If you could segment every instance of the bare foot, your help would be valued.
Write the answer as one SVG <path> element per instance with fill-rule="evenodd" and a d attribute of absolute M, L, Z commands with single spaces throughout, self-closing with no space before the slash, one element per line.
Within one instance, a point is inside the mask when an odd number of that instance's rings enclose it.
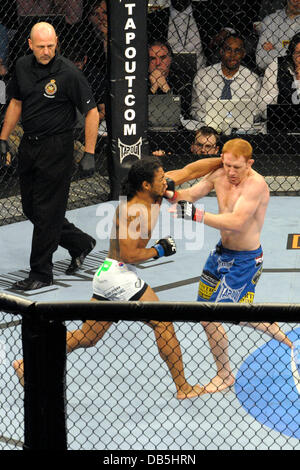
<path fill-rule="evenodd" d="M 203 393 L 210 393 L 210 394 L 223 391 L 230 387 L 234 384 L 235 380 L 233 376 L 230 376 L 225 379 L 217 375 L 217 376 L 212 379 L 208 384 L 203 387 L 204 391 Z"/>
<path fill-rule="evenodd" d="M 194 398 L 200 396 L 204 393 L 205 393 L 204 388 L 199 385 L 194 385 L 196 386 L 191 387 L 191 389 L 189 392 L 185 392 L 181 390 L 177 392 L 177 399 L 180 400 L 188 398 L 189 399 Z"/>
<path fill-rule="evenodd" d="M 20 383 L 24 388 L 24 370 L 23 359 L 19 359 L 21 360 L 16 360 L 13 362 L 13 366 L 14 368 Z"/>

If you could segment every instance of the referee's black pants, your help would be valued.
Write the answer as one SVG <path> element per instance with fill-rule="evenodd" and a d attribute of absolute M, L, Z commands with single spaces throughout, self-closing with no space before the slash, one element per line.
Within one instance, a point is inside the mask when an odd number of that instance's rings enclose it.
<path fill-rule="evenodd" d="M 36 140 L 24 136 L 20 144 L 18 156 L 19 164 L 19 174 L 23 212 L 33 224 L 33 231 L 30 261 L 30 278 L 44 282 L 52 281 L 53 277 L 52 271 L 53 267 L 52 258 L 53 254 L 59 245 L 67 249 L 72 257 L 79 256 L 82 252 L 90 247 L 92 237 L 83 232 L 65 218 L 65 214 L 70 186 L 73 157 L 73 132 L 61 134 Z"/>

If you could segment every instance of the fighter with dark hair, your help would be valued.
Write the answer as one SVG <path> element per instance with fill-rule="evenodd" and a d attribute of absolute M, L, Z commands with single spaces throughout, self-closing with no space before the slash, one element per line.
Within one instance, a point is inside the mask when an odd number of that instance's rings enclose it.
<path fill-rule="evenodd" d="M 167 184 L 163 168 L 158 159 L 141 159 L 133 164 L 122 187 L 124 197 L 117 208 L 115 214 L 111 234 L 109 252 L 107 257 L 94 276 L 92 301 L 159 301 L 158 297 L 148 284 L 138 276 L 135 264 L 154 258 L 173 255 L 177 252 L 174 240 L 170 237 L 164 238 L 156 242 L 154 246 L 147 248 L 154 227 L 157 221 L 163 196 L 167 188 Z M 203 390 L 199 385 L 191 386 L 186 380 L 184 372 L 180 345 L 171 322 L 150 321 L 144 322 L 153 329 L 160 356 L 166 362 L 176 387 L 178 399 L 192 398 L 201 395 Z M 83 322 L 81 328 L 67 333 L 67 351 L 70 352 L 78 348 L 86 348 L 96 345 L 113 323 L 109 321 L 88 321 Z M 21 384 L 23 380 L 23 360 L 18 360 L 13 363 Z"/>

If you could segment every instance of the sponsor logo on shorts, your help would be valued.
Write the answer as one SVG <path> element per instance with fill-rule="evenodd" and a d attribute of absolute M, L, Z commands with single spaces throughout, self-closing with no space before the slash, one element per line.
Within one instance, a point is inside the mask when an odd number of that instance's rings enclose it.
<path fill-rule="evenodd" d="M 254 299 L 254 292 L 247 292 L 245 296 L 244 297 L 240 299 L 239 303 L 253 303 Z"/>
<path fill-rule="evenodd" d="M 230 270 L 234 263 L 235 259 L 233 259 L 229 261 L 225 261 L 220 258 L 218 258 L 217 263 L 218 261 L 218 266 L 217 270 L 220 271 L 222 269 L 226 269 L 228 271 Z"/>
<path fill-rule="evenodd" d="M 256 285 L 262 273 L 263 268 L 262 265 L 254 275 L 251 281 L 252 283 L 252 284 Z"/>
<path fill-rule="evenodd" d="M 119 300 L 119 298 L 121 295 L 126 293 L 126 290 L 123 288 L 119 286 L 115 287 L 114 287 L 109 290 L 105 291 L 105 295 L 104 296 L 109 299 L 114 300 Z"/>
<path fill-rule="evenodd" d="M 199 285 L 198 293 L 199 297 L 200 297 L 206 300 L 209 300 L 215 290 L 215 287 L 214 287 L 207 285 L 200 280 Z"/>
<path fill-rule="evenodd" d="M 236 303 L 239 301 L 241 294 L 245 288 L 246 284 L 239 289 L 234 289 L 229 286 L 226 282 L 226 278 L 222 279 L 218 295 L 216 301 L 216 302 L 220 302 L 224 300 L 228 300 Z"/>
<path fill-rule="evenodd" d="M 258 265 L 263 263 L 263 252 L 260 256 L 255 258 L 255 263 L 257 267 Z"/>
<path fill-rule="evenodd" d="M 214 287 L 219 283 L 219 279 L 215 278 L 212 273 L 205 271 L 203 271 L 203 272 L 200 279 L 206 283 Z"/>
<path fill-rule="evenodd" d="M 96 274 L 96 276 L 100 276 L 101 272 L 104 271 L 104 272 L 108 271 L 112 264 L 112 262 L 110 261 L 105 260 L 98 270 Z"/>

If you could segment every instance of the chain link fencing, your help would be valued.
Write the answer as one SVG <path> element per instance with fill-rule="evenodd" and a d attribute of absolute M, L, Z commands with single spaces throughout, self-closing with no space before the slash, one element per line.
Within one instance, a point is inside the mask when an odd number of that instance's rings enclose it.
<path fill-rule="evenodd" d="M 286 28 L 287 22 L 284 16 L 285 1 L 207 1 L 191 2 L 192 16 L 170 16 L 170 2 L 158 1 L 149 2 L 148 21 L 149 61 L 148 102 L 149 121 L 148 136 L 151 152 L 162 156 L 166 169 L 175 169 L 203 156 L 219 153 L 226 139 L 239 136 L 249 140 L 254 150 L 255 168 L 265 176 L 273 194 L 299 195 L 299 156 L 300 152 L 299 111 L 299 82 L 295 73 L 299 54 L 298 37 L 292 42 L 292 36 L 298 32 L 297 28 Z M 289 352 L 276 342 L 261 350 L 260 360 L 242 366 L 244 359 L 265 342 L 265 338 L 253 331 L 230 324 L 226 325 L 230 343 L 230 355 L 234 372 L 240 369 L 237 397 L 231 392 L 200 398 L 195 402 L 175 400 L 176 391 L 167 368 L 158 354 L 153 331 L 141 322 L 123 321 L 112 325 L 101 344 L 68 354 L 66 380 L 68 444 L 69 449 L 240 449 L 299 448 L 299 400 Z M 59 37 L 60 52 L 81 68 L 92 86 L 101 118 L 96 154 L 96 174 L 90 178 L 82 178 L 79 165 L 84 144 L 82 115 L 78 117 L 74 138 L 74 165 L 68 209 L 106 201 L 110 191 L 108 168 L 109 143 L 105 123 L 109 86 L 106 79 L 107 49 L 107 21 L 105 1 L 25 2 L 2 1 L 0 9 L 0 96 L 2 121 L 8 101 L 7 87 L 17 58 L 28 52 L 27 39 L 31 27 L 36 21 L 47 20 L 55 26 Z M 21 449 L 24 442 L 23 388 L 18 382 L 12 363 L 23 355 L 21 339 L 21 317 L 2 311 L 1 316 L 1 425 L 0 448 Z M 176 321 L 175 328 L 181 346 L 187 380 L 202 384 L 210 380 L 214 371 L 201 325 Z M 18 125 L 9 138 L 11 166 L 0 168 L 0 225 L 16 222 L 23 219 L 18 180 L 17 153 L 22 135 L 22 123 Z M 286 322 L 279 325 L 292 336 L 299 326 Z M 68 330 L 80 327 L 81 323 L 75 320 L 66 324 Z M 235 80 L 230 73 L 238 65 Z M 273 14 L 269 23 L 264 18 Z M 190 3 L 177 1 L 178 6 Z"/>
<path fill-rule="evenodd" d="M 1 418 L 0 449 L 17 450 L 22 448 L 41 449 L 59 448 L 60 442 L 57 438 L 60 434 L 68 450 L 136 450 L 153 451 L 242 450 L 299 449 L 300 426 L 299 419 L 300 368 L 299 351 L 299 306 L 267 304 L 246 306 L 219 305 L 205 309 L 205 304 L 181 303 L 174 305 L 166 302 L 142 306 L 137 303 L 84 302 L 78 304 L 65 302 L 46 304 L 30 303 L 30 315 L 5 313 L 9 303 L 2 294 L 1 305 Z M 178 399 L 176 387 L 181 370 L 175 346 L 166 354 L 161 342 L 170 326 L 169 320 L 173 317 L 174 332 L 179 342 L 186 381 L 192 386 L 207 384 L 215 375 L 216 367 L 203 327 L 197 318 L 207 319 L 207 315 L 222 320 L 229 342 L 230 367 L 236 382 L 222 392 L 202 395 L 192 399 Z M 237 324 L 239 319 L 253 321 L 260 325 L 259 319 L 283 319 L 284 315 L 288 320 L 277 324 L 294 344 L 293 355 L 290 347 L 260 331 Z M 24 357 L 27 376 L 24 389 L 20 384 L 13 365 Z M 151 314 L 157 321 L 155 327 L 160 334 L 142 320 Z M 176 366 L 172 379 L 166 355 Z M 10 296 L 13 308 L 17 312 L 18 298 Z M 83 325 L 80 316 L 94 319 Z M 63 366 L 67 339 L 66 370 Z M 168 346 L 172 344 L 173 338 L 168 337 Z M 25 426 L 24 421 L 24 393 L 25 397 Z"/>
<path fill-rule="evenodd" d="M 202 155 L 219 153 L 225 140 L 235 137 L 242 137 L 253 145 L 255 163 L 253 167 L 265 176 L 272 192 L 276 194 L 299 194 L 299 115 L 300 82 L 296 74 L 299 61 L 300 36 L 299 13 L 291 20 L 294 11 L 290 1 L 269 2 L 263 0 L 252 2 L 222 1 L 215 2 L 163 1 L 153 1 L 149 7 L 148 24 L 149 56 L 149 93 L 155 94 L 159 109 L 149 109 L 150 134 L 149 138 L 151 150 L 155 154 L 169 156 L 169 166 L 173 155 L 175 165 L 184 162 L 189 154 L 195 159 Z M 167 115 L 173 126 L 171 133 L 167 125 L 160 125 Z M 189 16 L 182 13 L 185 7 L 189 7 Z M 156 117 L 158 126 L 152 125 Z M 290 22 L 296 22 L 290 28 Z M 176 160 L 179 154 L 182 159 Z"/>
<path fill-rule="evenodd" d="M 1 399 L 1 406 L 0 417 L 1 421 L 0 442 L 0 449 L 17 450 L 22 448 L 24 440 L 24 395 L 23 390 L 18 387 L 18 383 L 13 376 L 13 372 L 12 363 L 15 357 L 20 356 L 22 350 L 21 331 L 21 315 L 12 315 L 8 313 L 1 312 L 0 317 L 0 359 L 1 381 L 0 391 Z"/>

